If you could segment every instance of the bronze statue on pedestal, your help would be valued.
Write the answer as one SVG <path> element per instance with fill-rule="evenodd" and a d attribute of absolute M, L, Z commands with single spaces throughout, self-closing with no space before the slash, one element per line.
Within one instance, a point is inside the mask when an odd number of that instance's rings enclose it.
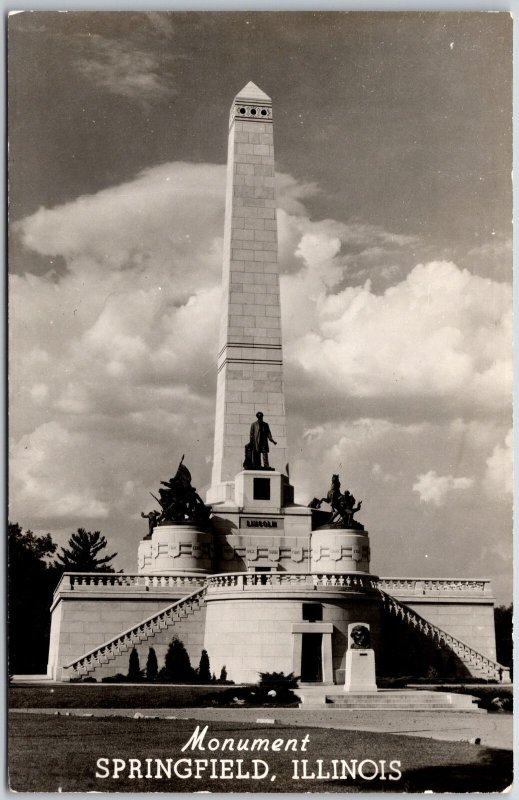
<path fill-rule="evenodd" d="M 162 488 L 158 490 L 159 498 L 150 493 L 160 505 L 161 511 L 153 511 L 148 514 L 141 513 L 142 518 L 148 518 L 149 530 L 148 538 L 150 538 L 154 528 L 162 524 L 190 522 L 203 526 L 208 522 L 212 508 L 205 505 L 195 488 L 191 484 L 191 474 L 183 463 L 184 455 L 183 455 L 176 473 L 169 481 L 161 481 Z"/>
<path fill-rule="evenodd" d="M 245 458 L 243 464 L 243 469 L 261 469 L 270 470 L 274 468 L 269 466 L 269 459 L 268 455 L 269 451 L 269 441 L 276 445 L 277 443 L 273 438 L 268 423 L 264 421 L 264 416 L 261 411 L 256 414 L 257 421 L 252 423 L 250 430 L 250 438 L 249 442 L 245 447 Z"/>
<path fill-rule="evenodd" d="M 314 498 L 308 506 L 312 508 L 319 509 L 324 501 L 332 507 L 332 514 L 328 523 L 329 526 L 339 528 L 364 530 L 364 526 L 360 523 L 353 519 L 355 513 L 359 511 L 362 505 L 362 500 L 357 503 L 355 497 L 347 490 L 342 494 L 340 490 L 341 485 L 338 474 L 332 475 L 331 487 L 325 498 L 320 499 Z"/>

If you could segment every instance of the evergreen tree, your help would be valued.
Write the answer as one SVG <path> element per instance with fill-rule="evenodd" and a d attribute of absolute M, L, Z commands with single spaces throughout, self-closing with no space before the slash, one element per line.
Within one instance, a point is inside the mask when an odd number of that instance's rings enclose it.
<path fill-rule="evenodd" d="M 219 679 L 220 682 L 225 683 L 227 680 L 227 671 L 225 665 L 224 665 L 221 670 L 220 676 Z"/>
<path fill-rule="evenodd" d="M 146 668 L 146 680 L 152 682 L 156 681 L 158 674 L 158 663 L 156 653 L 153 647 L 150 647 L 148 654 Z"/>
<path fill-rule="evenodd" d="M 140 681 L 142 679 L 142 675 L 140 667 L 140 662 L 138 653 L 135 646 L 130 653 L 129 662 L 129 667 L 127 676 L 129 681 L 136 682 Z"/>
<path fill-rule="evenodd" d="M 499 606 L 494 609 L 495 630 L 496 640 L 496 655 L 497 661 L 505 666 L 512 667 L 513 647 L 513 603 L 509 606 Z"/>
<path fill-rule="evenodd" d="M 207 651 L 203 648 L 201 655 L 198 670 L 198 680 L 202 683 L 209 683 L 211 680 L 210 664 L 209 657 Z"/>
<path fill-rule="evenodd" d="M 59 576 L 49 559 L 55 553 L 57 546 L 52 540 L 50 534 L 38 536 L 28 529 L 25 533 L 19 524 L 9 522 L 7 534 L 8 544 L 8 668 L 10 674 L 46 674 L 49 642 L 50 622 L 50 608 L 55 587 Z"/>
<path fill-rule="evenodd" d="M 168 681 L 182 683 L 191 682 L 197 677 L 191 665 L 189 656 L 184 645 L 176 636 L 171 642 L 165 657 L 165 665 L 160 674 L 161 678 Z"/>
<path fill-rule="evenodd" d="M 106 555 L 100 558 L 98 556 L 107 545 L 107 540 L 99 531 L 91 532 L 79 527 L 77 532 L 72 534 L 68 543 L 68 548 L 61 547 L 62 553 L 57 555 L 59 564 L 65 572 L 115 572 L 114 568 L 109 563 L 117 554 Z"/>

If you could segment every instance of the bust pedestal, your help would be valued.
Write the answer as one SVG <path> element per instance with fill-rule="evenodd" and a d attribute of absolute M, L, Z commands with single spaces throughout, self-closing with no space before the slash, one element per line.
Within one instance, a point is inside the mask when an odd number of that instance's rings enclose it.
<path fill-rule="evenodd" d="M 369 625 L 365 623 L 349 623 L 348 628 L 348 649 L 346 653 L 344 692 L 353 693 L 377 692 L 374 650 L 370 647 L 369 634 Z M 355 634 L 360 628 L 364 633 L 364 641 L 355 640 Z"/>

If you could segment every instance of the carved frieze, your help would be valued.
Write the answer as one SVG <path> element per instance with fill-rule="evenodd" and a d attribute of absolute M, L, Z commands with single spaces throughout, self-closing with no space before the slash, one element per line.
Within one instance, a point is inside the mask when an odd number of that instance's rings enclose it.
<path fill-rule="evenodd" d="M 302 561 L 304 557 L 303 548 L 298 546 L 293 546 L 291 549 L 291 558 L 294 562 L 298 563 Z"/>

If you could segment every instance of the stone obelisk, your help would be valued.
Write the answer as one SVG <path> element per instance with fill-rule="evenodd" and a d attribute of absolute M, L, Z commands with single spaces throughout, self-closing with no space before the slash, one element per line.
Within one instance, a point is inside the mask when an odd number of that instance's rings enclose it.
<path fill-rule="evenodd" d="M 213 470 L 208 502 L 232 501 L 235 475 L 242 469 L 244 447 L 249 440 L 250 428 L 257 412 L 262 411 L 278 446 L 271 446 L 270 463 L 276 469 L 284 473 L 287 457 L 286 429 L 283 378 L 275 188 L 272 107 L 271 99 L 250 81 L 235 97 L 230 113 L 223 264 L 223 287 L 218 364 Z"/>

